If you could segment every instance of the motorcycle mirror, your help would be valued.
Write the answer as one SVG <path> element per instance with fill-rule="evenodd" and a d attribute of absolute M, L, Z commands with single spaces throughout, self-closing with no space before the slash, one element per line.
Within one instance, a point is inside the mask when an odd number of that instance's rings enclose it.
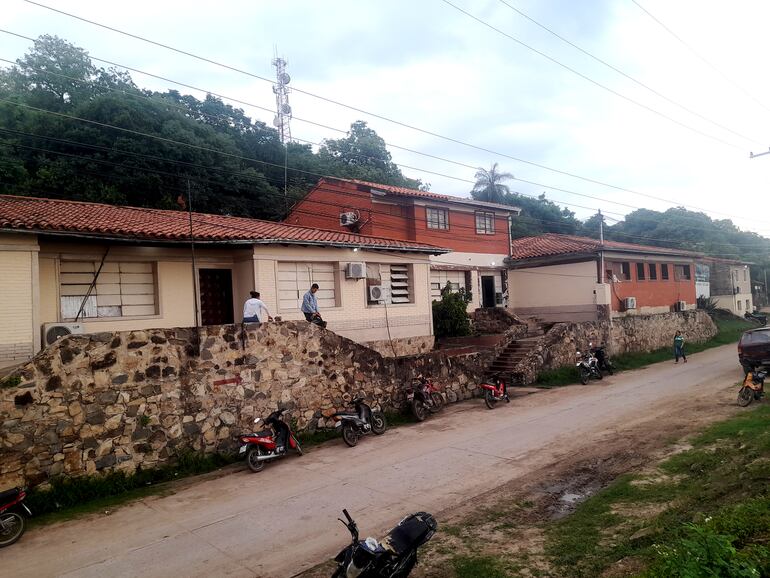
<path fill-rule="evenodd" d="M 581 354 L 580 350 L 579 352 L 578 350 L 576 353 L 577 356 L 580 356 Z"/>

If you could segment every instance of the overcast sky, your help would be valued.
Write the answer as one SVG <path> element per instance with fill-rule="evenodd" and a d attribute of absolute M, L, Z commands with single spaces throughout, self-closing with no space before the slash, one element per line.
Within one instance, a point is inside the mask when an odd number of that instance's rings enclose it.
<path fill-rule="evenodd" d="M 134 0 L 130 2 L 39 0 L 45 4 L 263 76 L 274 77 L 271 61 L 275 45 L 288 62 L 291 86 L 501 154 L 497 155 L 444 140 L 296 92 L 289 96 L 295 116 L 343 129 L 359 118 L 367 121 L 387 142 L 475 167 L 499 162 L 501 169 L 527 182 L 511 181 L 511 188 L 530 195 L 543 193 L 586 218 L 598 208 L 615 219 L 639 206 L 663 211 L 676 204 L 707 211 L 714 218 L 730 217 L 741 227 L 770 236 L 770 155 L 749 160 L 749 152 L 765 152 L 770 146 L 770 89 L 766 41 L 770 4 L 764 0 L 637 1 L 739 87 L 699 60 L 631 0 L 506 0 L 509 5 L 665 96 L 729 130 L 684 111 L 558 39 L 497 0 L 450 0 L 453 4 L 606 87 L 712 137 L 696 133 L 605 90 L 452 8 L 441 0 L 346 0 L 222 1 Z M 273 109 L 276 103 L 269 83 L 132 39 L 18 0 L 4 0 L 0 27 L 29 36 L 55 33 L 96 56 Z M 431 183 L 432 191 L 467 196 L 475 170 L 391 147 L 393 157 L 407 175 Z M 292 136 L 314 142 L 341 135 L 294 119 Z M 29 42 L 0 33 L 0 57 L 14 60 L 29 48 Z M 511 159 L 507 155 L 664 200 L 659 200 L 550 171 Z M 162 90 L 179 87 L 132 72 L 137 85 Z M 253 118 L 272 123 L 272 113 L 240 105 Z"/>

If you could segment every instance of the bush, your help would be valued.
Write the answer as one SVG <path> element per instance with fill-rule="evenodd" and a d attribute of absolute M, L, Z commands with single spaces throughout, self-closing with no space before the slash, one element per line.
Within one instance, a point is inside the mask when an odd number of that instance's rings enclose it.
<path fill-rule="evenodd" d="M 467 304 L 472 300 L 472 294 L 462 289 L 453 292 L 449 283 L 441 292 L 441 300 L 433 302 L 432 307 L 433 315 L 434 331 L 436 338 L 466 336 L 471 334 L 471 327 L 470 320 L 467 314 Z"/>
<path fill-rule="evenodd" d="M 718 308 L 718 304 L 715 298 L 703 296 L 699 296 L 696 301 L 697 303 L 697 308 L 705 311 L 709 314 L 713 314 Z"/>

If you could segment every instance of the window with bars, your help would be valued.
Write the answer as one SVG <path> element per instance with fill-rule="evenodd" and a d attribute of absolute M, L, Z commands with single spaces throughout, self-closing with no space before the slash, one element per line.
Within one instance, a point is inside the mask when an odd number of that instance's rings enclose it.
<path fill-rule="evenodd" d="M 494 213 L 490 212 L 475 212 L 476 232 L 478 234 L 495 234 L 495 218 Z"/>
<path fill-rule="evenodd" d="M 451 290 L 455 292 L 466 288 L 466 271 L 455 271 L 431 270 L 431 300 L 441 300 L 441 291 L 447 286 L 447 282 L 451 284 Z"/>
<path fill-rule="evenodd" d="M 661 276 L 662 280 L 669 280 L 669 271 L 668 264 L 661 264 Z"/>
<path fill-rule="evenodd" d="M 640 280 L 645 280 L 645 264 L 643 263 L 638 263 L 636 264 L 637 274 L 637 280 L 642 281 Z"/>
<path fill-rule="evenodd" d="M 63 320 L 74 319 L 80 310 L 80 318 L 88 319 L 142 316 L 157 315 L 157 278 L 154 264 L 149 262 L 105 262 L 102 266 L 93 288 L 89 291 L 100 266 L 101 261 L 60 261 L 59 268 L 60 313 Z"/>
<path fill-rule="evenodd" d="M 432 208 L 426 208 L 426 215 L 427 227 L 431 229 L 442 229 L 446 230 L 449 229 L 448 218 L 448 209 Z"/>
<path fill-rule="evenodd" d="M 657 280 L 657 264 L 653 263 L 649 263 L 649 279 L 652 280 Z"/>
<path fill-rule="evenodd" d="M 380 285 L 387 290 L 388 298 L 386 304 L 403 304 L 412 302 L 412 266 L 407 264 L 377 264 L 367 263 L 367 299 L 369 304 L 374 304 L 380 301 L 372 301 L 368 296 L 369 292 L 368 287 L 376 285 Z"/>
<path fill-rule="evenodd" d="M 335 263 L 327 262 L 278 262 L 278 302 L 280 310 L 295 310 L 301 307 L 303 297 L 313 283 L 317 283 L 320 287 L 315 294 L 320 310 L 337 306 L 336 275 L 337 268 Z"/>

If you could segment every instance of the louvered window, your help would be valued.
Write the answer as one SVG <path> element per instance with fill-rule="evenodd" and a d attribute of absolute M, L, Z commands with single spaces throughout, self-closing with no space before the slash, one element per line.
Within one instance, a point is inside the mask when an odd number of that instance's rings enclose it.
<path fill-rule="evenodd" d="M 408 303 L 411 301 L 410 294 L 410 272 L 409 265 L 398 265 L 392 264 L 390 267 L 390 282 L 391 302 L 395 304 L 402 303 Z"/>
<path fill-rule="evenodd" d="M 278 287 L 279 309 L 284 310 L 300 309 L 304 295 L 314 282 L 319 285 L 319 289 L 315 294 L 318 304 L 319 310 L 336 306 L 336 282 L 335 275 L 336 267 L 335 263 L 323 262 L 278 262 Z"/>
<path fill-rule="evenodd" d="M 441 300 L 441 292 L 449 282 L 452 293 L 466 288 L 466 271 L 453 271 L 431 270 L 431 300 Z"/>
<path fill-rule="evenodd" d="M 387 295 L 386 304 L 403 304 L 412 302 L 412 265 L 403 264 L 379 264 L 367 263 L 367 293 L 369 294 L 368 303 L 370 304 L 381 303 L 381 300 L 373 301 L 370 296 L 368 287 L 377 285 L 382 286 Z"/>

